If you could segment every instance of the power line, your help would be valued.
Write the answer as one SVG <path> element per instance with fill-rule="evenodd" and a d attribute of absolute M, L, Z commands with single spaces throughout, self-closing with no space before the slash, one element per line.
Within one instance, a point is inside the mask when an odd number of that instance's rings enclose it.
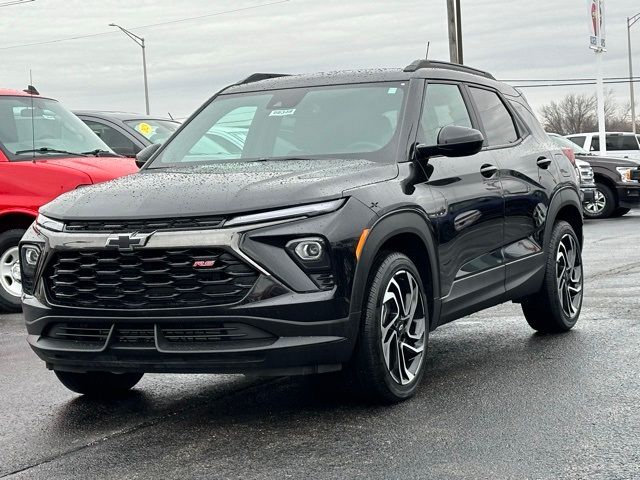
<path fill-rule="evenodd" d="M 0 3 L 0 7 L 10 6 L 13 5 L 17 5 L 21 4 L 28 3 L 35 1 L 36 0 L 10 0 L 8 1 L 7 1 Z"/>
<path fill-rule="evenodd" d="M 593 81 L 597 80 L 594 78 L 570 78 L 564 79 L 556 78 L 554 79 L 500 79 L 500 81 L 508 83 L 519 82 L 574 82 Z M 602 80 L 624 80 L 628 81 L 630 77 L 628 76 L 623 76 L 621 77 L 606 77 Z M 640 76 L 634 76 L 633 79 L 640 78 Z"/>
<path fill-rule="evenodd" d="M 142 25 L 134 27 L 130 27 L 131 30 L 139 30 L 154 27 L 190 21 L 227 14 L 250 10 L 289 2 L 291 0 L 279 0 L 267 3 L 218 12 L 173 20 L 151 24 Z M 35 46 L 52 44 L 62 42 L 108 35 L 118 33 L 115 31 L 107 31 L 97 33 L 80 35 L 45 41 L 5 46 L 0 47 L 0 50 L 5 50 L 17 48 Z"/>
<path fill-rule="evenodd" d="M 589 82 L 561 83 L 549 84 L 523 85 L 514 85 L 514 88 L 530 88 L 553 87 L 576 86 L 589 85 L 595 85 L 598 83 L 595 81 L 591 81 Z M 625 80 L 612 80 L 602 82 L 605 84 L 626 84 L 630 83 L 629 79 Z M 633 83 L 640 83 L 640 78 L 635 77 L 630 81 Z"/>

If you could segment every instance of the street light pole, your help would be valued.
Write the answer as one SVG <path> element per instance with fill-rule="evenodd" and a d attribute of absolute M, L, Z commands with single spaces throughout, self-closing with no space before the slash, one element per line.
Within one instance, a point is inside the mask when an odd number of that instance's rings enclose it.
<path fill-rule="evenodd" d="M 146 114 L 150 115 L 148 85 L 147 76 L 146 55 L 145 40 L 141 37 L 122 27 L 114 23 L 110 23 L 109 26 L 117 27 L 137 44 L 141 47 L 142 51 L 143 67 L 144 87 L 145 97 Z"/>
<path fill-rule="evenodd" d="M 639 13 L 631 17 L 627 17 L 628 50 L 629 74 L 630 95 L 631 109 L 631 116 L 632 130 L 634 134 L 637 132 L 636 126 L 635 107 L 635 97 L 634 92 L 633 71 L 632 59 L 631 42 L 631 28 L 640 18 L 640 13 Z"/>
<path fill-rule="evenodd" d="M 460 0 L 447 0 L 448 33 L 449 39 L 450 61 L 453 63 L 463 64 L 462 34 L 461 15 Z"/>

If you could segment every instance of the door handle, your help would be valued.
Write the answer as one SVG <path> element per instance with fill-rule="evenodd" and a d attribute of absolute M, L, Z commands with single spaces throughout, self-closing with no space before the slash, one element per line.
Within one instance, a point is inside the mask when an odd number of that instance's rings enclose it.
<path fill-rule="evenodd" d="M 537 159 L 537 164 L 540 168 L 545 169 L 549 167 L 551 163 L 551 161 L 550 159 L 543 156 L 542 156 Z"/>
<path fill-rule="evenodd" d="M 498 169 L 496 166 L 489 164 L 485 164 L 481 166 L 480 171 L 481 175 L 487 178 L 493 177 L 492 176 L 496 173 L 497 173 Z"/>

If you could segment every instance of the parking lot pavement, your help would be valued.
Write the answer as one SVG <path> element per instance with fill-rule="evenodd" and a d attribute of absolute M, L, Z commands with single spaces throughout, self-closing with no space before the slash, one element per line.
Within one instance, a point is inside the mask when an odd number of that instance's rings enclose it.
<path fill-rule="evenodd" d="M 345 394 L 339 383 L 323 378 L 285 378 L 269 379 L 205 375 L 147 375 L 130 396 L 112 403 L 88 400 L 65 390 L 26 345 L 20 314 L 0 316 L 0 478 L 423 478 L 640 478 L 640 354 L 640 211 L 621 218 L 587 222 L 585 229 L 586 296 L 580 321 L 572 332 L 558 336 L 537 335 L 528 327 L 517 305 L 505 304 L 439 328 L 431 337 L 427 375 L 415 400 L 391 407 L 370 406 Z"/>

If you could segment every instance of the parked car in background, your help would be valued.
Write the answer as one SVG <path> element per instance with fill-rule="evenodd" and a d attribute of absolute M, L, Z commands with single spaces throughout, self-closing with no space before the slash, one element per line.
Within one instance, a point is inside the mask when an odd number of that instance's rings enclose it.
<path fill-rule="evenodd" d="M 635 171 L 640 170 L 640 161 L 613 157 L 604 157 L 588 151 L 576 144 L 567 137 L 561 137 L 556 134 L 549 134 L 552 139 L 559 144 L 573 149 L 576 158 L 587 162 L 592 166 L 596 188 L 594 200 L 584 206 L 584 215 L 588 218 L 605 218 L 613 216 L 621 216 L 629 212 L 633 208 L 640 208 L 640 184 L 636 177 Z"/>
<path fill-rule="evenodd" d="M 134 160 L 119 157 L 79 119 L 54 99 L 32 94 L 14 90 L 0 90 L 0 308 L 15 311 L 19 310 L 23 283 L 20 273 L 18 243 L 25 231 L 37 217 L 39 207 L 65 192 L 80 187 L 108 180 L 137 171 Z"/>
<path fill-rule="evenodd" d="M 143 148 L 154 143 L 163 143 L 178 129 L 180 123 L 171 119 L 155 117 L 132 113 L 120 112 L 92 111 L 73 111 L 77 116 L 93 130 L 112 150 L 120 155 L 133 158 Z"/>
<path fill-rule="evenodd" d="M 629 132 L 606 132 L 607 157 L 627 158 L 640 160 L 640 136 Z M 565 137 L 580 147 L 588 151 L 597 155 L 601 155 L 600 146 L 599 132 L 592 132 L 590 133 L 572 134 Z"/>
<path fill-rule="evenodd" d="M 41 217 L 21 241 L 21 252 L 34 260 L 22 270 L 30 286 L 23 297 L 29 344 L 68 389 L 102 398 L 132 388 L 146 372 L 227 372 L 278 375 L 321 373 L 342 370 L 368 398 L 394 403 L 413 396 L 425 372 L 429 332 L 443 324 L 508 300 L 519 303 L 531 328 L 548 334 L 569 331 L 579 318 L 583 296 L 581 203 L 576 172 L 567 157 L 549 140 L 521 93 L 485 72 L 448 63 L 419 60 L 404 68 L 311 75 L 256 74 L 215 94 L 164 146 L 151 145 L 137 155 L 145 165 L 137 175 L 65 194 L 41 209 Z M 210 135 L 230 131 L 232 122 L 241 149 L 224 150 Z"/>
<path fill-rule="evenodd" d="M 574 166 L 578 175 L 582 197 L 583 209 L 588 205 L 592 204 L 595 199 L 596 187 L 594 181 L 594 174 L 591 165 L 586 161 L 576 158 L 574 148 L 576 145 L 555 133 L 549 133 L 548 136 L 557 146 L 561 148 L 563 152 Z"/>

